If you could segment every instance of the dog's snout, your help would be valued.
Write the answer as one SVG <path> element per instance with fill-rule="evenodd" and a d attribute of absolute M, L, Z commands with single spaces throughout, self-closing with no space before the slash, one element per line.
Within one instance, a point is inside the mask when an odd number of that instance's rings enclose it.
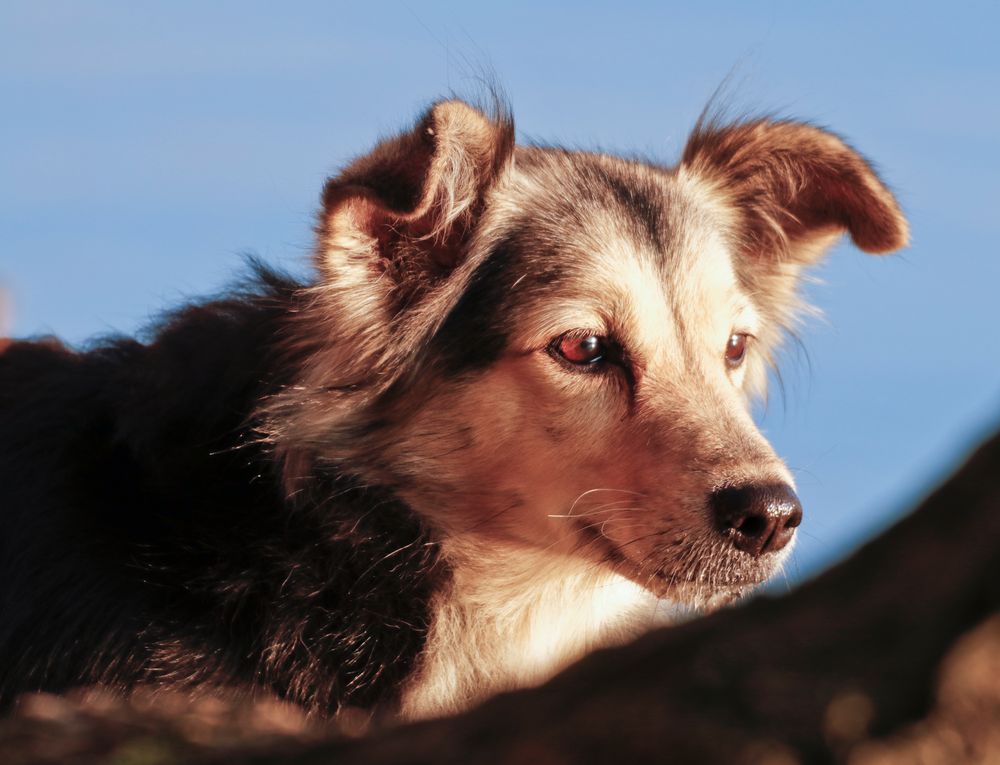
<path fill-rule="evenodd" d="M 711 507 L 719 530 L 730 539 L 735 547 L 756 557 L 783 549 L 792 539 L 802 517 L 801 505 L 795 493 L 786 485 L 731 487 L 718 490 L 711 495 Z"/>

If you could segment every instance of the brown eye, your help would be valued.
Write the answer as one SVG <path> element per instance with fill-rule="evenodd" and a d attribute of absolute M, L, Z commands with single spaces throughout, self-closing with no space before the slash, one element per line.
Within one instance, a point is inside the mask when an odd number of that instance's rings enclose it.
<path fill-rule="evenodd" d="M 583 366 L 597 363 L 604 360 L 607 353 L 607 339 L 596 335 L 588 335 L 584 336 L 564 336 L 557 341 L 552 348 L 564 359 L 570 363 Z"/>
<path fill-rule="evenodd" d="M 725 359 L 727 366 L 734 369 L 740 366 L 745 358 L 747 345 L 748 335 L 745 333 L 735 333 L 730 336 L 725 349 Z"/>

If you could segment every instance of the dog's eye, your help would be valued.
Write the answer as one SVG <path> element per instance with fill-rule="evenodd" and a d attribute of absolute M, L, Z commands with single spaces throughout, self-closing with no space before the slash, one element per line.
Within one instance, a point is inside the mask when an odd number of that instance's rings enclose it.
<path fill-rule="evenodd" d="M 746 333 L 733 333 L 728 340 L 725 351 L 725 360 L 728 367 L 734 369 L 740 366 L 745 358 L 747 346 L 748 336 Z"/>
<path fill-rule="evenodd" d="M 607 360 L 609 345 L 607 338 L 596 335 L 564 335 L 556 340 L 553 344 L 552 349 L 565 360 L 575 365 L 585 366 L 598 363 Z"/>

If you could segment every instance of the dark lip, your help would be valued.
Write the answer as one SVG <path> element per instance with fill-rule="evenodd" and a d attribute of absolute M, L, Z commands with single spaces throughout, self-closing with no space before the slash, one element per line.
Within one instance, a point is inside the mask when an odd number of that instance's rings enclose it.
<path fill-rule="evenodd" d="M 578 529 L 584 534 L 601 545 L 605 552 L 609 563 L 622 574 L 659 597 L 668 596 L 671 590 L 684 586 L 694 586 L 714 593 L 734 589 L 744 589 L 758 586 L 768 580 L 768 576 L 734 579 L 709 583 L 692 577 L 678 578 L 660 570 L 654 570 L 640 575 L 643 567 L 631 558 L 609 539 L 588 525 L 578 521 Z M 655 581 L 661 583 L 665 588 L 652 588 L 648 585 Z"/>

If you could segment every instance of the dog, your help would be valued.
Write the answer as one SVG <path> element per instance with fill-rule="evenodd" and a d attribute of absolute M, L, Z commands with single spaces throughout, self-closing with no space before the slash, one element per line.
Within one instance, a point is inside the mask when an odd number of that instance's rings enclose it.
<path fill-rule="evenodd" d="M 384 141 L 327 182 L 318 219 L 314 279 L 299 282 L 257 265 L 249 282 L 215 300 L 189 305 L 167 316 L 143 341 L 119 337 L 76 351 L 52 339 L 12 342 L 0 356 L 0 699 L 8 707 L 22 693 L 96 685 L 124 695 L 138 686 L 242 696 L 277 695 L 318 716 L 359 709 L 375 717 L 414 719 L 452 713 L 498 691 L 540 683 L 590 650 L 628 640 L 661 619 L 664 604 L 708 610 L 739 598 L 780 570 L 803 513 L 788 470 L 755 426 L 748 410 L 799 307 L 799 278 L 845 231 L 864 252 L 885 253 L 906 245 L 907 224 L 894 197 L 864 158 L 831 132 L 787 119 L 699 120 L 675 167 L 542 145 L 517 147 L 510 111 L 447 100 L 434 104 L 411 129 Z"/>

